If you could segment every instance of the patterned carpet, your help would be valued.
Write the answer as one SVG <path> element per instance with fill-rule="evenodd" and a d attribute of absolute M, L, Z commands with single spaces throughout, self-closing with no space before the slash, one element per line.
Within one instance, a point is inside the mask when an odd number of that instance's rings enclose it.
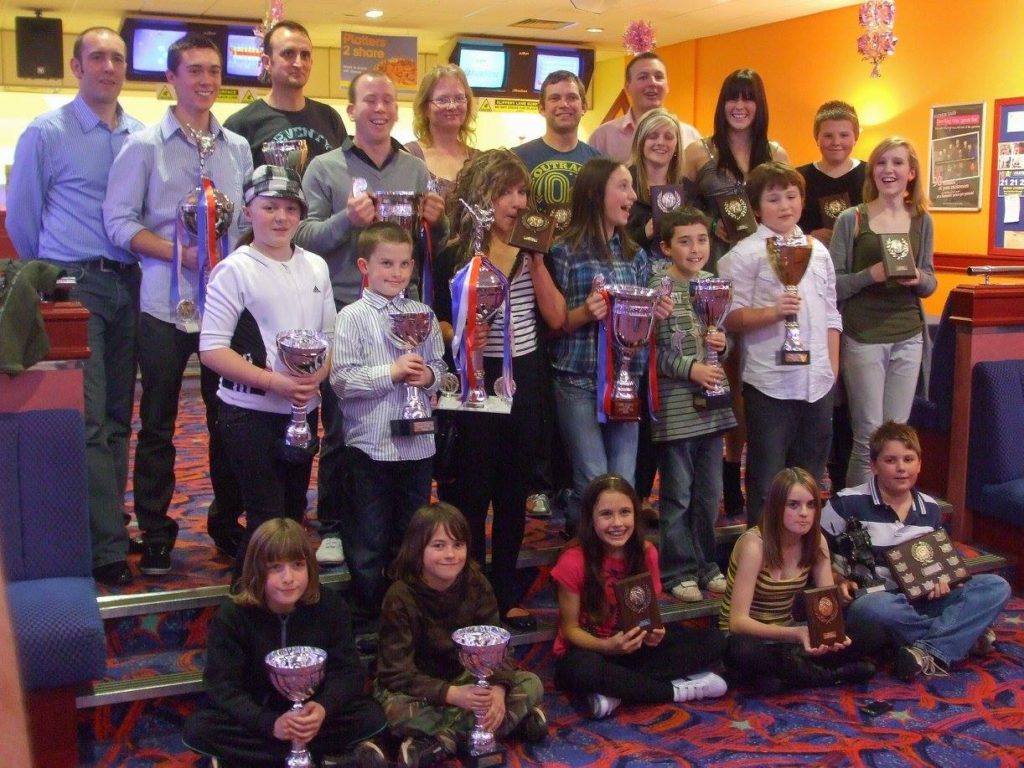
<path fill-rule="evenodd" d="M 1024 765 L 1024 600 L 1015 597 L 997 625 L 998 651 L 986 659 L 966 662 L 947 678 L 931 678 L 909 686 L 897 681 L 884 669 L 871 684 L 763 698 L 732 690 L 724 699 L 692 704 L 621 708 L 607 721 L 583 719 L 565 696 L 553 690 L 550 642 L 516 650 L 522 665 L 537 672 L 544 681 L 552 734 L 545 744 L 531 746 L 509 743 L 509 766 L 629 768 L 636 766 L 714 766 L 718 768 L 764 768 L 768 766 L 862 766 L 870 768 L 902 768 L 906 766 L 1007 767 Z M 175 697 L 82 711 L 78 723 L 83 767 L 203 766 L 203 760 L 185 751 L 180 740 L 182 722 L 197 704 L 198 697 Z M 216 555 L 205 533 L 205 510 L 211 498 L 205 470 L 205 430 L 195 392 L 184 399 L 177 439 L 179 488 L 171 507 L 183 526 L 174 555 L 175 576 L 162 578 L 141 577 L 129 591 L 226 582 L 229 561 Z M 168 646 L 186 649 L 176 662 L 186 668 L 202 654 L 205 621 L 179 614 L 128 622 L 108 634 L 112 653 L 155 653 Z M 553 527 L 531 520 L 527 547 L 557 542 Z M 870 699 L 882 699 L 894 705 L 891 712 L 870 719 L 857 706 Z M 534 602 L 542 615 L 554 611 L 550 590 L 540 588 Z M 147 664 L 145 654 L 134 663 Z"/>

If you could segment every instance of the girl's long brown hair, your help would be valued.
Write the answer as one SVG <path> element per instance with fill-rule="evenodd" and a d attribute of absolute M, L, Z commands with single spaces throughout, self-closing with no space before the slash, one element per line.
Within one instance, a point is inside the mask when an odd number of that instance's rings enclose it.
<path fill-rule="evenodd" d="M 407 528 L 397 555 L 389 570 L 389 576 L 396 581 L 400 580 L 412 584 L 421 583 L 423 570 L 423 555 L 438 526 L 455 541 L 464 542 L 468 553 L 471 543 L 471 533 L 468 523 L 462 513 L 452 505 L 442 501 L 422 506 L 415 513 Z M 467 561 L 460 577 L 470 570 L 479 572 L 479 566 L 467 555 Z"/>
<path fill-rule="evenodd" d="M 782 547 L 785 507 L 790 491 L 797 486 L 805 488 L 813 497 L 815 505 L 815 516 L 810 531 L 802 537 L 799 565 L 803 567 L 812 567 L 822 555 L 820 544 L 821 497 L 816 481 L 806 470 L 796 467 L 783 469 L 775 475 L 768 490 L 762 520 L 760 525 L 764 547 L 764 562 L 767 567 L 774 569 L 781 568 L 783 564 Z"/>
<path fill-rule="evenodd" d="M 304 560 L 307 568 L 308 585 L 298 602 L 307 604 L 319 602 L 319 569 L 309 536 L 298 522 L 287 518 L 275 518 L 262 523 L 251 536 L 244 557 L 241 576 L 232 598 L 236 605 L 267 608 L 265 593 L 267 576 L 271 564 Z"/>
<path fill-rule="evenodd" d="M 562 239 L 569 248 L 576 251 L 588 250 L 592 252 L 605 261 L 611 261 L 612 253 L 608 245 L 604 227 L 605 195 L 610 177 L 622 164 L 605 157 L 597 157 L 587 161 L 578 174 L 572 197 L 571 221 Z M 624 258 L 631 260 L 637 247 L 628 234 L 624 226 L 617 226 L 616 231 L 620 239 Z"/>

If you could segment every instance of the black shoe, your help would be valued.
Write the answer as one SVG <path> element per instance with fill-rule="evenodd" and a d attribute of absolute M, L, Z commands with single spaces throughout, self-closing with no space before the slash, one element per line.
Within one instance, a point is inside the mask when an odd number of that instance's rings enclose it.
<path fill-rule="evenodd" d="M 741 470 L 739 462 L 731 462 L 723 460 L 722 464 L 723 484 L 723 498 L 725 514 L 728 517 L 734 517 L 743 514 L 745 509 L 745 500 L 741 486 Z"/>
<path fill-rule="evenodd" d="M 866 682 L 874 677 L 876 670 L 874 665 L 869 662 L 863 661 L 842 664 L 834 670 L 837 684 L 845 684 Z"/>
<path fill-rule="evenodd" d="M 531 613 L 524 616 L 506 616 L 502 619 L 502 623 L 508 628 L 517 632 L 529 632 L 537 629 L 537 622 L 535 617 Z"/>
<path fill-rule="evenodd" d="M 171 571 L 171 545 L 163 543 L 159 543 L 146 546 L 139 563 L 139 569 L 141 573 L 148 575 L 165 575 Z"/>
<path fill-rule="evenodd" d="M 245 531 L 244 527 L 235 522 L 225 526 L 218 526 L 210 527 L 208 522 L 208 533 L 213 541 L 216 548 L 219 552 L 229 557 L 234 558 L 238 553 L 243 536 Z"/>
<path fill-rule="evenodd" d="M 113 587 L 126 586 L 132 583 L 133 579 L 132 573 L 128 565 L 125 561 L 116 561 L 96 568 L 92 570 L 93 577 L 97 582 L 107 586 Z"/>
<path fill-rule="evenodd" d="M 439 738 L 430 736 L 407 737 L 400 746 L 398 764 L 407 768 L 426 768 L 437 764 L 447 759 L 454 752 L 448 750 Z"/>
<path fill-rule="evenodd" d="M 322 768 L 384 768 L 388 767 L 388 761 L 383 750 L 376 741 L 368 739 L 358 743 L 351 754 L 341 755 L 324 755 L 320 764 Z"/>
<path fill-rule="evenodd" d="M 134 555 L 139 555 L 143 554 L 146 545 L 145 542 L 145 533 L 141 533 L 134 538 L 129 538 L 129 554 Z"/>
<path fill-rule="evenodd" d="M 528 743 L 539 743 L 545 740 L 548 735 L 548 722 L 542 707 L 534 706 L 519 723 L 518 732 L 522 740 Z"/>

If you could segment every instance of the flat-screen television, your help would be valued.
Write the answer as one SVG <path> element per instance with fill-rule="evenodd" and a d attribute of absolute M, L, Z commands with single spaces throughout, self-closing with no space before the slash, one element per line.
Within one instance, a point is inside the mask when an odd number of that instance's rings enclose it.
<path fill-rule="evenodd" d="M 575 49 L 550 49 L 536 48 L 536 62 L 533 89 L 539 93 L 545 77 L 552 72 L 562 70 L 568 71 L 580 77 L 583 70 L 583 64 L 580 51 Z"/>
<path fill-rule="evenodd" d="M 458 43 L 452 55 L 452 62 L 457 64 L 465 73 L 470 86 L 475 91 L 500 91 L 505 88 L 508 74 L 509 53 L 505 45 L 500 44 L 478 43 Z"/>
<path fill-rule="evenodd" d="M 243 27 L 228 27 L 226 35 L 226 54 L 224 60 L 224 81 L 234 83 L 236 78 L 245 80 L 244 84 L 255 83 L 259 77 L 262 49 L 260 43 L 251 30 Z"/>

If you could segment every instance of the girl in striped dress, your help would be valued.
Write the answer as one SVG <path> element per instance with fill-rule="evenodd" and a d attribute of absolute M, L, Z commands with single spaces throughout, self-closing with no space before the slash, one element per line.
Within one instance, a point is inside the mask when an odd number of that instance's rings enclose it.
<path fill-rule="evenodd" d="M 795 597 L 809 586 L 832 586 L 833 581 L 827 544 L 820 531 L 821 501 L 815 478 L 801 468 L 785 468 L 775 476 L 769 489 L 761 523 L 745 532 L 736 542 L 728 566 L 727 587 L 720 614 L 720 628 L 728 633 L 725 658 L 727 667 L 741 682 L 756 685 L 765 695 L 787 689 L 866 681 L 874 675 L 874 665 L 859 659 L 877 645 L 877 629 L 847 626 L 847 638 L 843 643 L 811 647 L 807 625 L 795 622 L 792 613 Z"/>

